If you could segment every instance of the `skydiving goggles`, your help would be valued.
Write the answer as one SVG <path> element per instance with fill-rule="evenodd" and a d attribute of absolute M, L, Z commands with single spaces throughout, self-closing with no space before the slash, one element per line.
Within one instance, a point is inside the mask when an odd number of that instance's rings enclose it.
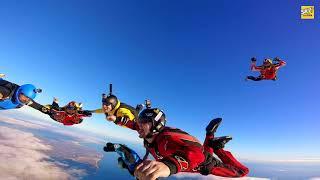
<path fill-rule="evenodd" d="M 74 106 L 67 106 L 66 109 L 69 110 L 76 110 L 76 107 Z"/>
<path fill-rule="evenodd" d="M 22 103 L 27 104 L 31 101 L 31 98 L 28 97 L 22 93 L 21 93 L 18 95 L 21 96 L 23 99 L 26 99 L 22 101 L 20 98 L 20 97 L 19 98 L 19 99 Z"/>
<path fill-rule="evenodd" d="M 102 104 L 108 106 L 112 104 L 110 101 L 109 102 L 107 98 L 102 98 Z"/>

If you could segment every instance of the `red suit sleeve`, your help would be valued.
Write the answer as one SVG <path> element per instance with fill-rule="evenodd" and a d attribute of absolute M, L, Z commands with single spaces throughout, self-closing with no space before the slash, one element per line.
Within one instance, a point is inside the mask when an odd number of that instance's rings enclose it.
<path fill-rule="evenodd" d="M 286 62 L 282 60 L 280 60 L 279 63 L 278 62 L 275 66 L 276 70 L 277 70 L 281 67 L 286 65 Z"/>
<path fill-rule="evenodd" d="M 134 130 L 138 131 L 139 129 L 138 125 L 136 121 L 137 120 L 128 120 L 127 122 L 126 120 L 125 127 L 132 129 L 133 130 Z"/>
<path fill-rule="evenodd" d="M 260 66 L 256 66 L 255 62 L 254 64 L 253 62 L 250 67 L 251 70 L 254 71 L 261 71 L 262 69 L 262 67 Z"/>
<path fill-rule="evenodd" d="M 205 159 L 205 157 L 203 153 L 203 148 L 201 144 L 196 142 L 188 141 L 176 140 L 173 138 L 168 138 L 165 143 L 164 149 L 165 148 L 169 151 L 174 151 L 171 155 L 167 156 L 166 156 L 160 161 L 162 162 L 168 166 L 170 170 L 170 173 L 173 174 L 180 172 L 189 171 L 199 166 Z"/>

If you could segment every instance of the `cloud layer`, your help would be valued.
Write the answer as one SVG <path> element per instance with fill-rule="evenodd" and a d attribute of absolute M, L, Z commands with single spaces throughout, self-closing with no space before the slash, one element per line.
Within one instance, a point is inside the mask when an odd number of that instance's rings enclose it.
<path fill-rule="evenodd" d="M 186 179 L 203 180 L 228 180 L 233 179 L 235 178 L 230 178 L 222 177 L 211 175 L 204 176 L 196 173 L 180 173 L 172 176 L 178 179 Z M 250 177 L 244 177 L 240 178 L 236 178 L 234 179 L 241 180 L 269 180 L 268 178 L 264 178 Z"/>
<path fill-rule="evenodd" d="M 73 179 L 77 176 L 86 174 L 83 170 L 74 169 L 66 171 L 49 159 L 51 158 L 44 153 L 53 147 L 44 144 L 41 140 L 35 137 L 31 133 L 25 132 L 19 130 L 0 126 L 0 179 L 8 179 L 12 180 L 17 179 Z"/>

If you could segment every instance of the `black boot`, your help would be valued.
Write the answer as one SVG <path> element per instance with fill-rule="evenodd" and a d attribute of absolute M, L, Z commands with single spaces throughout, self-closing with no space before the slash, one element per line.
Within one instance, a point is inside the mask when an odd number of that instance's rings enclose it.
<path fill-rule="evenodd" d="M 207 126 L 206 129 L 206 133 L 207 135 L 211 135 L 211 134 L 213 135 L 216 131 L 218 127 L 222 120 L 222 118 L 216 118 L 212 120 L 211 121 Z"/>
<path fill-rule="evenodd" d="M 224 136 L 220 137 L 214 138 L 209 141 L 209 146 L 213 148 L 214 150 L 218 150 L 219 149 L 224 148 L 225 144 L 231 140 L 232 140 L 232 137 L 230 136 Z"/>

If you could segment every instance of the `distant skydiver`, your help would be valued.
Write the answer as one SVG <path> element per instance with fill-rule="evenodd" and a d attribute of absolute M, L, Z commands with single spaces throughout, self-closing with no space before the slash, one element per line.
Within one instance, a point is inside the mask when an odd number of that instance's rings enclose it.
<path fill-rule="evenodd" d="M 221 118 L 213 119 L 206 128 L 206 138 L 203 145 L 194 137 L 179 129 L 166 127 L 166 118 L 164 112 L 157 108 L 153 108 L 149 107 L 141 112 L 137 121 L 135 122 L 139 128 L 139 137 L 144 139 L 144 145 L 147 151 L 145 156 L 143 162 L 135 167 L 134 175 L 140 180 L 147 179 L 153 180 L 159 177 L 166 177 L 181 172 L 199 173 L 203 175 L 213 174 L 214 175 L 226 177 L 242 177 L 248 175 L 249 169 L 236 160 L 229 151 L 224 150 L 225 144 L 233 138 L 229 136 L 217 137 L 213 136 L 222 120 Z M 156 160 L 145 160 L 150 152 L 155 159 Z M 218 156 L 219 160 L 213 156 L 213 153 Z"/>
<path fill-rule="evenodd" d="M 112 94 L 112 84 L 110 84 L 109 89 L 109 93 L 108 95 L 104 94 L 102 94 L 102 109 L 97 110 L 95 111 L 96 113 L 103 112 L 105 115 L 107 120 L 113 122 L 117 125 L 126 127 L 130 127 L 131 129 L 135 130 L 139 127 L 136 126 L 136 121 L 139 111 L 144 107 L 141 105 L 137 105 L 136 109 L 131 106 L 121 102 L 120 101 L 116 96 Z"/>
<path fill-rule="evenodd" d="M 260 76 L 256 77 L 252 76 L 247 76 L 246 79 L 247 80 L 259 81 L 264 80 L 276 80 L 277 78 L 277 72 L 279 68 L 286 65 L 286 62 L 282 60 L 281 60 L 277 57 L 272 60 L 278 63 L 273 63 L 271 59 L 267 58 L 266 58 L 261 66 L 256 66 L 256 58 L 252 57 L 254 58 L 251 58 L 251 70 L 254 71 L 258 71 L 260 72 Z"/>
<path fill-rule="evenodd" d="M 36 109 L 41 109 L 41 112 L 47 114 L 54 120 L 63 124 L 64 125 L 69 125 L 80 124 L 83 120 L 84 117 L 91 117 L 92 115 L 92 111 L 86 110 L 82 110 L 82 103 L 77 103 L 74 101 L 69 102 L 68 104 L 62 107 L 59 106 L 57 97 L 56 99 L 55 97 L 51 105 L 48 105 L 44 106 L 40 104 L 37 103 L 38 108 Z"/>
<path fill-rule="evenodd" d="M 30 84 L 18 85 L 14 83 L 1 79 L 5 76 L 4 74 L 0 74 L 0 110 L 11 109 L 21 108 L 22 106 L 27 105 L 33 108 L 38 109 L 36 108 L 38 107 L 34 106 L 36 102 L 32 99 L 35 99 L 37 93 L 41 93 L 42 89 L 37 89 L 34 85 Z"/>

